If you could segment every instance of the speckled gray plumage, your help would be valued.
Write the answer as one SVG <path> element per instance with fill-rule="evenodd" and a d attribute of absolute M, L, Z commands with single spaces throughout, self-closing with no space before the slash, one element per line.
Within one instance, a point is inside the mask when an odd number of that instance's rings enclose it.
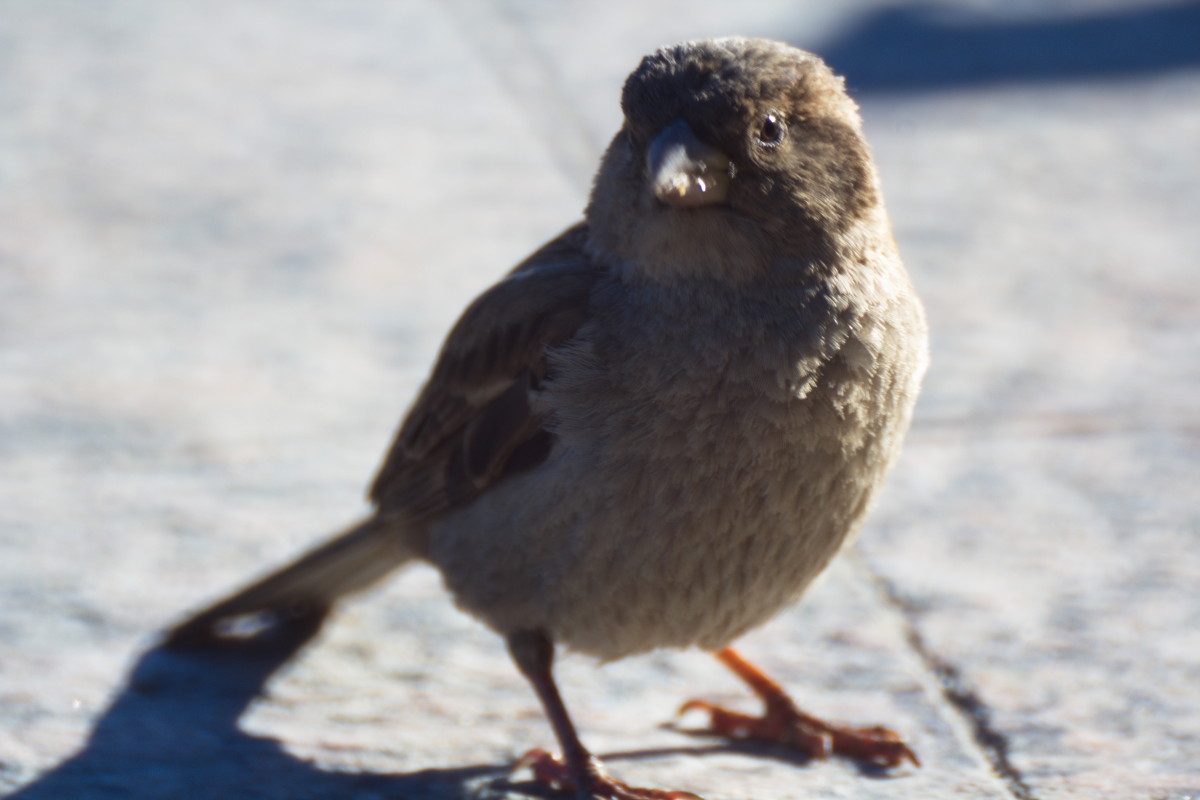
<path fill-rule="evenodd" d="M 720 281 L 667 287 L 609 277 L 593 290 L 590 322 L 550 356 L 552 376 L 535 401 L 559 439 L 549 459 L 539 468 L 498 487 L 434 526 L 432 557 L 461 603 L 500 630 L 543 626 L 559 642 L 606 659 L 663 646 L 722 646 L 794 600 L 857 527 L 899 445 L 924 362 L 922 323 L 897 260 L 877 264 L 876 293 L 850 299 L 800 285 L 785 290 L 765 284 L 730 295 Z"/>
<path fill-rule="evenodd" d="M 648 58 L 625 85 L 626 124 L 605 155 L 589 210 L 588 252 L 603 274 L 586 297 L 588 323 L 549 355 L 551 377 L 534 401 L 558 440 L 547 462 L 436 523 L 431 554 L 461 604 L 501 631 L 537 626 L 573 648 L 608 659 L 663 646 L 720 648 L 794 600 L 856 530 L 903 438 L 927 359 L 924 320 L 893 243 L 855 111 L 836 78 L 816 59 L 783 46 L 735 39 L 664 51 Z M 638 152 L 640 135 L 681 116 L 740 159 L 731 209 L 680 212 L 646 197 Z M 802 141 L 792 152 L 755 164 L 742 131 L 761 108 L 777 108 L 799 120 L 797 131 L 832 130 L 830 141 Z M 774 236 L 769 230 L 818 226 L 828 206 L 838 209 L 837 225 L 823 225 L 821 241 Z M 854 147 L 831 150 L 851 133 Z"/>

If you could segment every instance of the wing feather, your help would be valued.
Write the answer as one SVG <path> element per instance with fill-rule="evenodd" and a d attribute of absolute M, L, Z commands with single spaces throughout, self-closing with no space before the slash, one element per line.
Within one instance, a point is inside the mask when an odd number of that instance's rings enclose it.
<path fill-rule="evenodd" d="M 553 440 L 529 400 L 546 373 L 545 350 L 571 338 L 587 317 L 589 294 L 600 272 L 582 251 L 588 235 L 582 222 L 551 241 L 471 304 L 449 333 L 431 375 L 405 419 L 369 492 L 382 513 L 424 518 L 463 504 L 505 476 L 532 468 L 547 456 Z"/>

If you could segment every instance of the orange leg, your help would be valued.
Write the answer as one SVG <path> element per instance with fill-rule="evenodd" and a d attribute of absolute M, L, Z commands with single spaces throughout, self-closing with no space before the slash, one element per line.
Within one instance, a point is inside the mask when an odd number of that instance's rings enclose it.
<path fill-rule="evenodd" d="M 707 712 L 710 718 L 709 731 L 733 739 L 755 739 L 788 745 L 813 758 L 825 759 L 834 753 L 890 767 L 906 761 L 920 767 L 920 760 L 895 731 L 879 726 L 857 728 L 827 723 L 800 711 L 782 687 L 729 647 L 715 653 L 716 657 L 742 679 L 764 703 L 765 713 L 758 717 L 731 711 L 702 700 L 690 700 L 681 707 L 680 715 L 696 709 Z"/>
<path fill-rule="evenodd" d="M 517 767 L 531 767 L 535 781 L 555 791 L 568 792 L 579 798 L 602 798 L 606 800 L 702 800 L 690 792 L 647 789 L 632 787 L 608 775 L 600 762 L 582 744 L 559 693 L 552 674 L 554 643 L 540 631 L 520 631 L 508 636 L 509 649 L 517 666 L 530 682 L 542 703 L 563 752 L 561 759 L 540 749 L 530 750 L 520 761 Z"/>

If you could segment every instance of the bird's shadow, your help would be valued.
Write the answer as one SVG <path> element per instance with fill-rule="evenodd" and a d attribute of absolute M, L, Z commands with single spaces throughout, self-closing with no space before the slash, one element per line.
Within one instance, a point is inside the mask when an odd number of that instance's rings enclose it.
<path fill-rule="evenodd" d="M 336 772 L 322 769 L 286 752 L 279 741 L 253 736 L 240 729 L 238 721 L 262 690 L 268 679 L 311 639 L 320 626 L 320 619 L 295 626 L 284 636 L 246 646 L 209 649 L 173 649 L 163 645 L 148 650 L 133 667 L 127 683 L 96 724 L 81 751 L 10 796 L 14 800 L 60 800 L 64 798 L 120 798 L 124 800 L 158 800 L 163 797 L 216 798 L 370 797 L 375 798 L 430 798 L 501 797 L 511 792 L 543 798 L 553 794 L 533 782 L 511 782 L 511 764 L 485 764 L 393 774 Z M 711 743 L 601 754 L 603 761 L 615 762 L 688 755 L 739 753 L 803 764 L 806 759 L 791 752 L 749 743 Z M 874 774 L 868 764 L 864 774 Z"/>
<path fill-rule="evenodd" d="M 455 769 L 431 770 L 402 774 L 329 772 L 287 753 L 279 742 L 246 734 L 237 722 L 274 672 L 287 662 L 316 632 L 320 621 L 292 630 L 286 638 L 272 640 L 271 646 L 182 650 L 161 646 L 148 650 L 133 667 L 127 683 L 96 724 L 86 744 L 78 753 L 10 796 L 14 800 L 60 800 L 64 798 L 121 798 L 125 800 L 159 800 L 165 797 L 214 798 L 372 797 L 405 798 L 460 798 L 473 782 L 504 779 L 506 765 L 474 765 Z"/>

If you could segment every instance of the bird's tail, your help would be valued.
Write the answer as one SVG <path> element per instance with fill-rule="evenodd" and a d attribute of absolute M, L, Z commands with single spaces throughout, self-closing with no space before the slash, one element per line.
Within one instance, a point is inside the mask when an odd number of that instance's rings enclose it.
<path fill-rule="evenodd" d="M 324 617 L 338 598 L 368 587 L 415 556 L 396 526 L 376 517 L 371 517 L 244 589 L 198 613 L 172 628 L 165 643 L 171 646 L 201 646 L 227 640 L 242 640 L 256 636 L 259 631 L 292 620 L 314 622 Z"/>

